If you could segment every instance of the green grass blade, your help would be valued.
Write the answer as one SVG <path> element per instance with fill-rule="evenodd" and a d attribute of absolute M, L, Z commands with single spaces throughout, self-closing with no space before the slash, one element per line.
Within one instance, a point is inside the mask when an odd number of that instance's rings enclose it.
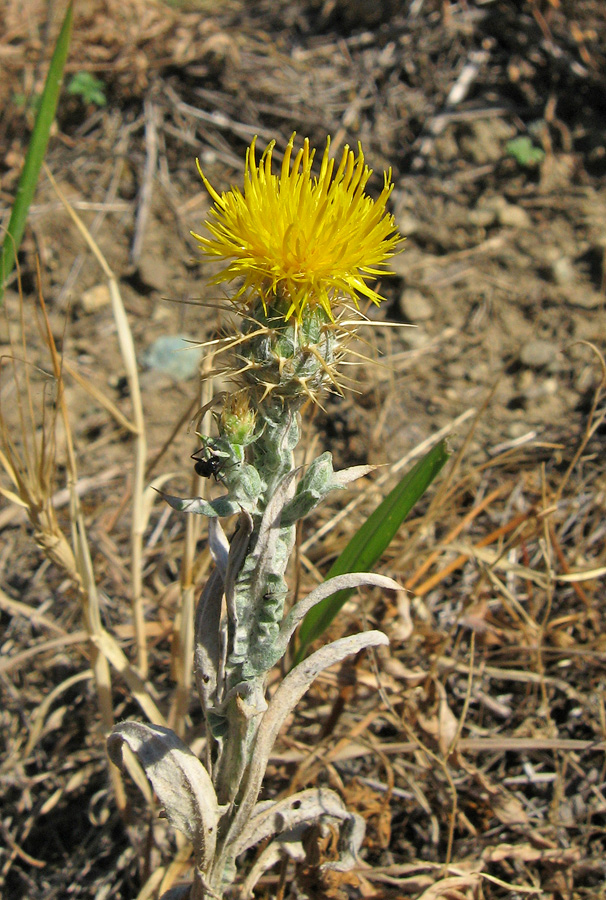
<path fill-rule="evenodd" d="M 370 516 L 352 538 L 326 575 L 326 579 L 345 573 L 368 571 L 372 569 L 392 540 L 401 524 L 416 503 L 424 493 L 445 463 L 448 457 L 445 441 L 440 441 L 410 470 Z M 300 626 L 295 664 L 303 659 L 310 644 L 324 633 L 353 591 L 344 590 L 331 595 L 310 610 Z"/>
<path fill-rule="evenodd" d="M 47 76 L 24 165 L 20 178 L 8 227 L 0 253 L 0 302 L 3 297 L 5 283 L 13 269 L 17 252 L 21 242 L 29 209 L 35 193 L 40 171 L 47 147 L 51 128 L 55 115 L 60 92 L 63 74 L 71 37 L 73 19 L 72 0 L 70 0 L 52 58 Z"/>

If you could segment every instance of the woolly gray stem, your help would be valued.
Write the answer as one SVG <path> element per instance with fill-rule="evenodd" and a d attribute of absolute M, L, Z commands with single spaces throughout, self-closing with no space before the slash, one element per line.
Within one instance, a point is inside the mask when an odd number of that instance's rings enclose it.
<path fill-rule="evenodd" d="M 266 676 L 274 661 L 272 651 L 282 621 L 287 590 L 284 576 L 295 538 L 295 526 L 280 527 L 281 508 L 292 498 L 294 487 L 294 450 L 299 438 L 298 413 L 280 401 L 258 410 L 258 439 L 252 444 L 253 461 L 264 487 L 258 503 L 247 555 L 236 579 L 231 616 L 228 625 L 228 653 L 225 670 L 226 694 L 221 712 L 224 717 L 222 751 L 215 770 L 215 785 L 220 803 L 231 804 L 236 802 L 241 781 L 250 761 L 260 717 L 266 708 L 264 693 Z"/>

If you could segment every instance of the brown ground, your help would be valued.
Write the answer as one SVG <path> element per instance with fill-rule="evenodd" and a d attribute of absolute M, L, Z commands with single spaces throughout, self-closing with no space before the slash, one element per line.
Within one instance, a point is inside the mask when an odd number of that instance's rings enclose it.
<path fill-rule="evenodd" d="M 391 637 L 391 654 L 321 681 L 279 745 L 266 785 L 270 795 L 293 784 L 331 783 L 368 821 L 363 870 L 339 883 L 306 868 L 283 890 L 275 872 L 259 887 L 258 896 L 466 898 L 594 898 L 606 896 L 606 736 L 603 578 L 606 554 L 603 398 L 599 396 L 605 335 L 606 227 L 606 6 L 600 1 L 477 2 L 317 0 L 186 0 L 165 5 L 145 0 L 80 0 L 66 78 L 87 71 L 103 80 L 107 104 L 101 108 L 64 92 L 47 158 L 50 172 L 88 226 L 118 278 L 140 359 L 150 461 L 155 460 L 181 419 L 185 422 L 153 472 L 176 471 L 184 488 L 195 443 L 187 429 L 199 384 L 142 365 L 160 335 L 213 336 L 216 313 L 187 302 L 212 297 L 188 231 L 198 228 L 208 204 L 193 163 L 197 155 L 218 188 L 240 181 L 244 150 L 254 134 L 282 149 L 293 129 L 322 149 L 329 132 L 335 149 L 361 140 L 378 190 L 385 167 L 394 173 L 393 211 L 407 242 L 376 318 L 415 324 L 415 329 L 377 329 L 369 336 L 372 354 L 385 353 L 384 368 L 355 368 L 359 394 L 330 399 L 307 429 L 340 463 L 389 463 L 350 514 L 318 541 L 314 533 L 348 498 L 306 524 L 302 542 L 303 584 L 308 585 L 396 479 L 398 461 L 409 467 L 420 444 L 454 422 L 453 461 L 391 546 L 380 568 L 413 588 L 409 610 L 373 594 L 347 607 L 333 627 L 335 636 L 370 620 Z M 5 898 L 136 898 L 150 873 L 171 862 L 178 845 L 132 790 L 137 826 L 123 826 L 110 791 L 85 638 L 72 584 L 38 549 L 20 512 L 7 504 L 0 514 L 2 732 L 0 878 Z M 48 371 L 51 367 L 35 322 L 35 254 L 54 336 L 68 361 L 128 416 L 131 408 L 104 277 L 43 174 L 20 259 L 29 355 Z M 91 478 L 82 495 L 105 623 L 130 656 L 128 550 L 132 441 L 101 404 L 68 377 L 66 391 L 82 478 Z M 3 0 L 0 12 L 1 203 L 9 212 L 39 92 L 64 4 Z M 157 503 L 146 540 L 144 595 L 152 644 L 150 681 L 158 704 L 166 710 L 174 685 L 169 669 L 184 521 Z M 10 367 L 3 366 L 2 411 L 17 441 L 16 395 Z M 524 135 L 544 154 L 535 166 L 522 165 L 505 146 Z M 114 675 L 114 715 L 140 714 L 123 682 Z M 65 436 L 59 433 L 56 490 L 65 485 Z M 18 297 L 15 284 L 6 297 L 12 333 L 17 335 Z M 36 405 L 51 395 L 34 376 Z M 68 532 L 67 510 L 58 500 L 60 524 Z M 8 323 L 3 321 L 0 342 L 8 353 Z M 190 733 L 200 725 L 192 703 Z M 566 581 L 567 572 L 596 573 Z"/>

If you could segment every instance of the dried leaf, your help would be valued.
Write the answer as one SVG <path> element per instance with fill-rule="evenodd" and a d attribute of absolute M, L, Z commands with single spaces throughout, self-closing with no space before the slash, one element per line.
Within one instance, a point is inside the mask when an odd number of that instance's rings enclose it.
<path fill-rule="evenodd" d="M 337 849 L 338 858 L 322 864 L 322 869 L 333 873 L 334 877 L 359 863 L 359 851 L 364 836 L 365 824 L 362 817 L 348 810 L 339 796 L 330 789 L 317 788 L 306 790 L 277 802 L 257 804 L 256 811 L 238 842 L 236 855 L 273 835 L 278 835 L 264 850 L 256 862 L 245 883 L 245 896 L 250 897 L 253 888 L 263 873 L 276 864 L 284 854 L 302 863 L 307 858 L 303 839 L 308 827 L 315 823 L 324 825 L 334 819 L 340 821 L 339 837 Z"/>
<path fill-rule="evenodd" d="M 257 804 L 250 819 L 238 840 L 235 855 L 238 855 L 258 843 L 286 831 L 290 831 L 300 825 L 330 818 L 341 820 L 360 819 L 348 810 L 341 799 L 334 791 L 324 788 L 312 788 L 274 802 Z M 361 819 L 361 830 L 356 820 L 357 829 L 355 835 L 357 842 L 350 850 L 350 855 L 356 858 L 364 832 L 364 823 Z"/>
<path fill-rule="evenodd" d="M 245 900 L 251 900 L 254 888 L 264 873 L 273 867 L 285 856 L 300 862 L 305 861 L 305 851 L 298 835 L 292 835 L 273 841 L 263 850 L 255 861 L 242 887 L 242 893 Z"/>
<path fill-rule="evenodd" d="M 90 635 L 91 642 L 98 648 L 108 661 L 125 680 L 134 698 L 150 721 L 156 725 L 166 724 L 164 718 L 148 691 L 147 686 L 130 663 L 124 652 L 115 639 L 107 631 L 101 630 Z"/>
<path fill-rule="evenodd" d="M 413 630 L 413 625 L 410 610 L 410 601 L 408 593 L 400 588 L 397 597 L 397 601 L 398 617 L 391 631 L 394 640 L 401 642 L 406 642 L 411 635 Z"/>
<path fill-rule="evenodd" d="M 232 539 L 222 575 L 219 567 L 213 571 L 205 587 L 196 611 L 194 663 L 197 688 L 203 707 L 207 712 L 222 702 L 223 684 L 221 674 L 224 670 L 227 649 L 222 620 L 223 594 L 226 598 L 227 613 L 235 624 L 236 618 L 234 597 L 235 583 L 243 561 L 246 555 L 253 526 L 251 517 L 246 511 L 242 511 L 238 523 L 238 527 Z M 213 522 L 209 520 L 209 531 Z"/>
<path fill-rule="evenodd" d="M 376 466 L 370 465 L 360 465 L 337 471 L 333 473 L 332 483 L 341 487 L 344 487 L 348 484 L 366 475 L 375 470 Z"/>
<path fill-rule="evenodd" d="M 136 755 L 166 812 L 167 817 L 173 826 L 184 834 L 192 843 L 197 866 L 204 871 L 213 859 L 215 849 L 219 809 L 214 789 L 207 771 L 198 759 L 176 734 L 168 729 L 129 721 L 114 727 L 108 738 L 107 744 L 109 756 L 116 765 L 121 766 L 124 743 Z"/>
<path fill-rule="evenodd" d="M 292 608 L 283 621 L 275 646 L 276 650 L 276 661 L 282 657 L 295 630 L 311 608 L 333 593 L 343 589 L 350 589 L 366 585 L 370 585 L 404 593 L 402 587 L 395 581 L 388 577 L 372 573 L 349 573 L 330 578 L 311 591 L 307 597 L 300 601 Z"/>
<path fill-rule="evenodd" d="M 281 480 L 266 507 L 259 528 L 258 535 L 255 545 L 254 554 L 259 560 L 255 574 L 252 590 L 255 597 L 255 587 L 264 583 L 267 567 L 272 564 L 273 556 L 279 540 L 285 537 L 280 533 L 284 531 L 281 522 L 282 512 L 286 503 L 291 499 L 295 489 L 295 478 L 297 469 L 287 473 Z M 294 528 L 291 535 L 294 543 Z"/>
<path fill-rule="evenodd" d="M 520 800 L 508 791 L 501 791 L 491 799 L 491 807 L 493 812 L 499 821 L 504 825 L 525 824 L 529 824 L 529 817 Z"/>
<path fill-rule="evenodd" d="M 221 574 L 223 581 L 225 581 L 230 546 L 222 526 L 217 518 L 209 518 L 209 535 L 208 542 L 209 548 L 212 558 Z"/>
<path fill-rule="evenodd" d="M 477 895 L 477 891 L 481 885 L 481 876 L 478 874 L 469 874 L 471 875 L 449 877 L 442 879 L 434 884 L 419 897 L 418 900 L 438 900 L 438 898 L 443 898 L 443 900 L 470 900 Z M 472 889 L 472 893 L 467 892 L 470 887 Z M 465 893 L 461 892 L 465 889 Z"/>
<path fill-rule="evenodd" d="M 441 682 L 437 682 L 437 688 L 439 697 L 438 716 L 438 742 L 441 752 L 445 756 L 454 749 L 453 745 L 457 735 L 458 729 L 458 721 L 452 712 L 447 701 L 446 691 Z"/>
<path fill-rule="evenodd" d="M 248 551 L 250 538 L 253 530 L 253 522 L 250 514 L 243 509 L 238 521 L 238 527 L 231 541 L 225 584 L 225 593 L 228 613 L 235 627 L 236 621 L 235 596 L 236 581 Z"/>
<path fill-rule="evenodd" d="M 181 498 L 159 491 L 163 499 L 174 509 L 181 512 L 204 515 L 211 518 L 218 516 L 225 517 L 239 513 L 241 508 L 239 504 L 223 496 L 209 502 L 200 497 L 188 498 Z"/>
<path fill-rule="evenodd" d="M 217 704 L 217 683 L 222 651 L 220 628 L 222 601 L 224 589 L 221 573 L 217 567 L 211 574 L 204 588 L 196 610 L 195 627 L 194 670 L 198 693 L 203 707 L 205 711 Z"/>
<path fill-rule="evenodd" d="M 257 798 L 270 754 L 281 727 L 287 717 L 316 678 L 322 671 L 340 662 L 349 655 L 371 646 L 385 645 L 389 643 L 387 636 L 380 631 L 371 631 L 340 639 L 318 650 L 293 669 L 283 680 L 276 691 L 263 717 L 257 733 L 255 752 L 243 788 L 241 804 L 232 824 L 230 842 L 237 840 L 245 827 Z"/>
<path fill-rule="evenodd" d="M 482 854 L 482 860 L 489 862 L 494 862 L 498 863 L 504 860 L 509 859 L 525 862 L 550 862 L 560 865 L 571 865 L 578 862 L 583 857 L 578 847 L 562 848 L 540 848 L 528 843 L 514 844 L 501 843 L 495 846 L 487 847 Z"/>

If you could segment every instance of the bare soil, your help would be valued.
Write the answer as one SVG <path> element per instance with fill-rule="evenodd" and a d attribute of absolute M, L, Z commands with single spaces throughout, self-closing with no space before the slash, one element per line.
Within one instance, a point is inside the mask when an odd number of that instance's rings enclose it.
<path fill-rule="evenodd" d="M 277 159 L 293 130 L 319 148 L 362 144 L 378 192 L 389 167 L 395 182 L 392 208 L 406 243 L 382 289 L 387 299 L 371 318 L 415 327 L 370 329 L 359 349 L 381 363 L 350 368 L 357 390 L 306 414 L 306 446 L 332 450 L 338 464 L 380 464 L 373 483 L 341 498 L 305 525 L 300 541 L 301 589 L 315 583 L 354 530 L 441 429 L 451 434 L 452 461 L 392 544 L 380 568 L 411 589 L 407 605 L 371 593 L 347 607 L 332 629 L 335 636 L 370 622 L 391 636 L 390 654 L 360 661 L 319 682 L 277 747 L 266 788 L 268 795 L 306 784 L 330 783 L 368 820 L 364 859 L 353 875 L 319 874 L 311 861 L 331 858 L 330 835 L 310 838 L 310 863 L 270 873 L 257 892 L 259 897 L 512 898 L 526 896 L 557 900 L 606 897 L 605 508 L 604 348 L 606 332 L 606 6 L 599 0 L 480 1 L 300 0 L 159 3 L 140 0 L 80 0 L 65 81 L 87 72 L 102 80 L 103 107 L 64 91 L 47 157 L 48 170 L 92 233 L 120 283 L 140 362 L 149 449 L 148 476 L 174 471 L 174 484 L 187 491 L 195 440 L 187 428 L 200 399 L 200 378 L 159 371 L 148 356 L 158 337 L 183 335 L 194 342 L 212 339 L 223 323 L 208 302 L 218 299 L 190 236 L 209 210 L 194 158 L 219 190 L 241 181 L 245 149 L 255 134 L 262 146 L 275 138 Z M 150 875 L 176 857 L 180 845 L 133 789 L 131 820 L 118 817 L 109 783 L 86 638 L 72 586 L 34 543 L 25 515 L 7 501 L 0 511 L 0 612 L 2 723 L 0 881 L 5 898 L 156 897 L 159 883 L 140 894 Z M 50 361 L 38 326 L 36 259 L 54 338 L 69 365 L 129 416 L 130 404 L 105 278 L 43 173 L 19 261 L 28 355 L 48 372 Z M 126 430 L 68 374 L 66 391 L 105 621 L 130 657 L 128 551 L 132 450 Z M 5 227 L 64 4 L 3 0 L 0 9 L 0 146 L 0 213 Z M 157 504 L 146 541 L 145 602 L 152 643 L 150 682 L 161 707 L 172 696 L 171 647 L 184 521 Z M 19 295 L 15 281 L 7 289 L 0 350 L 10 356 L 9 333 L 19 335 Z M 60 524 L 69 531 L 65 497 L 65 437 L 59 431 L 55 483 Z M 2 413 L 16 436 L 18 417 L 10 365 L 2 365 Z M 112 698 L 117 719 L 140 712 L 118 676 Z M 354 505 L 326 536 L 321 527 L 350 500 Z M 192 701 L 189 736 L 199 734 L 200 716 Z M 41 378 L 34 403 L 45 405 Z"/>

